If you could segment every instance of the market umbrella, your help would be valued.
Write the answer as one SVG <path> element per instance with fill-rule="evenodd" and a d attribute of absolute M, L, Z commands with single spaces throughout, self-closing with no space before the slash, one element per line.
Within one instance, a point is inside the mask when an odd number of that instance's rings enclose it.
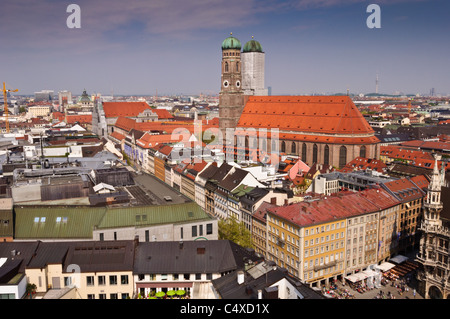
<path fill-rule="evenodd" d="M 158 292 L 155 294 L 155 296 L 160 298 L 165 296 L 165 293 L 162 291 Z"/>
<path fill-rule="evenodd" d="M 167 296 L 173 297 L 176 293 L 176 291 L 174 290 L 170 290 L 167 292 Z"/>
<path fill-rule="evenodd" d="M 177 290 L 176 293 L 178 296 L 181 296 L 185 294 L 185 290 Z"/>

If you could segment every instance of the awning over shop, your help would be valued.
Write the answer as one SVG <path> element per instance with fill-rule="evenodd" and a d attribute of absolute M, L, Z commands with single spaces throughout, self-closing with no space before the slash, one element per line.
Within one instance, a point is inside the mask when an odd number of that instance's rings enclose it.
<path fill-rule="evenodd" d="M 393 262 L 397 264 L 400 264 L 405 261 L 409 259 L 408 257 L 402 255 L 398 255 L 390 259 L 390 262 Z"/>
<path fill-rule="evenodd" d="M 350 275 L 344 278 L 354 283 L 365 279 L 369 276 L 363 272 L 358 272 L 360 273 L 357 273 Z"/>
<path fill-rule="evenodd" d="M 364 270 L 363 273 L 367 275 L 369 277 L 377 275 L 377 272 L 373 271 L 374 270 L 366 269 L 368 270 Z"/>
<path fill-rule="evenodd" d="M 389 262 L 383 262 L 382 264 L 375 266 L 377 268 L 384 272 L 389 270 L 394 267 L 395 267 L 395 265 Z"/>

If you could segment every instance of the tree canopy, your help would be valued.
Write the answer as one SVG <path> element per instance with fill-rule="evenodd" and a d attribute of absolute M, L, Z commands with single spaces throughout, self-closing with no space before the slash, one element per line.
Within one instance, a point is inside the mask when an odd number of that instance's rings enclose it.
<path fill-rule="evenodd" d="M 244 222 L 239 222 L 234 218 L 229 218 L 225 220 L 219 220 L 218 224 L 219 232 L 219 239 L 228 240 L 232 241 L 237 244 L 243 247 L 248 248 L 252 248 L 253 246 L 251 239 L 251 233 L 245 226 Z"/>

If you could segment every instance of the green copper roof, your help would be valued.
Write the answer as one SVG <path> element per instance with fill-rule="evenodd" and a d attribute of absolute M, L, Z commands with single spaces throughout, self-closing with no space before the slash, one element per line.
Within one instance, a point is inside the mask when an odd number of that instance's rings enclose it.
<path fill-rule="evenodd" d="M 236 38 L 232 36 L 232 34 L 227 38 L 223 41 L 222 46 L 222 50 L 227 49 L 241 49 L 241 42 Z"/>
<path fill-rule="evenodd" d="M 243 52 L 263 52 L 261 44 L 257 41 L 252 39 L 253 40 L 248 41 L 245 45 L 243 49 Z"/>

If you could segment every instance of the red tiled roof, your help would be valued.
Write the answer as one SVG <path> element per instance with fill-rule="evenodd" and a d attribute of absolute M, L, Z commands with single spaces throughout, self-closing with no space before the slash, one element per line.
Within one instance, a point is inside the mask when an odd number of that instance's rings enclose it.
<path fill-rule="evenodd" d="M 266 128 L 276 128 L 282 131 L 292 131 L 308 133 L 341 134 L 365 134 L 372 135 L 374 132 L 352 101 L 348 96 L 251 96 L 245 106 L 237 126 L 239 127 Z M 379 141 L 375 136 L 374 142 Z M 293 138 L 298 134 L 291 134 Z M 303 136 L 302 139 L 307 139 L 307 136 Z M 329 135 L 324 138 L 331 138 Z M 333 139 L 328 142 L 335 142 Z"/>
<path fill-rule="evenodd" d="M 380 149 L 380 155 L 382 156 L 386 156 L 393 159 L 402 159 L 410 161 L 414 161 L 418 159 L 428 159 L 433 160 L 433 157 L 431 153 L 422 151 L 406 149 L 404 149 L 400 146 L 381 146 Z"/>
<path fill-rule="evenodd" d="M 403 179 L 396 180 L 389 182 L 383 184 L 391 191 L 399 196 L 403 201 L 408 202 L 423 197 L 424 193 L 413 183 L 407 178 L 401 178 Z"/>
<path fill-rule="evenodd" d="M 425 191 L 426 188 L 428 188 L 429 182 L 429 181 L 425 175 L 418 175 L 416 176 L 410 178 L 410 179 L 414 184 L 420 188 Z"/>
<path fill-rule="evenodd" d="M 146 109 L 152 109 L 146 102 L 103 102 L 102 104 L 105 114 L 106 118 L 123 116 L 124 117 L 135 117 Z"/>
<path fill-rule="evenodd" d="M 366 169 L 375 170 L 379 172 L 383 172 L 387 167 L 387 165 L 380 160 L 373 159 L 360 157 L 357 157 L 345 165 L 340 171 L 343 172 L 350 172 L 356 170 L 364 170 Z"/>
<path fill-rule="evenodd" d="M 450 142 L 436 141 L 432 141 L 412 140 L 414 141 L 409 141 L 401 143 L 400 145 L 404 147 L 412 147 L 420 149 L 424 149 L 445 150 L 450 150 Z"/>
<path fill-rule="evenodd" d="M 429 159 L 418 159 L 411 163 L 411 165 L 418 167 L 422 167 L 430 169 L 430 170 L 434 168 L 435 162 L 435 160 Z M 450 163 L 446 161 L 445 166 L 445 170 L 449 170 L 450 168 Z M 438 161 L 438 168 L 441 169 L 443 161 Z"/>
<path fill-rule="evenodd" d="M 57 111 L 53 112 L 52 113 L 52 118 L 55 119 L 59 120 L 60 121 L 64 121 L 65 117 L 65 114 L 60 112 L 55 112 Z"/>
<path fill-rule="evenodd" d="M 167 145 L 163 145 L 158 151 L 163 154 L 167 156 L 170 154 L 173 148 L 172 147 Z"/>
<path fill-rule="evenodd" d="M 172 114 L 165 109 L 152 109 L 152 112 L 157 114 L 158 116 L 158 120 L 165 119 L 172 119 L 174 118 Z"/>
<path fill-rule="evenodd" d="M 366 190 L 356 193 L 338 193 L 333 196 L 328 196 L 320 200 L 309 202 L 302 202 L 274 208 L 269 208 L 268 211 L 286 220 L 302 227 L 312 225 L 323 223 L 373 212 L 388 208 L 399 204 L 399 201 L 385 190 L 380 188 L 375 188 Z"/>
<path fill-rule="evenodd" d="M 136 144 L 142 148 L 149 148 L 155 145 L 160 144 L 170 143 L 174 143 L 182 141 L 184 137 L 180 135 L 179 136 L 170 134 L 152 135 L 148 133 L 145 133 L 140 139 L 136 141 Z"/>
<path fill-rule="evenodd" d="M 92 114 L 88 115 L 67 115 L 66 118 L 66 123 L 69 124 L 73 124 L 76 122 L 77 122 L 81 124 L 90 123 L 92 123 Z"/>
<path fill-rule="evenodd" d="M 135 129 L 137 124 L 135 120 L 121 116 L 119 117 L 118 117 L 114 125 L 115 126 L 128 132 L 132 129 Z"/>
<path fill-rule="evenodd" d="M 111 133 L 110 136 L 120 141 L 124 140 L 125 139 L 125 135 L 122 134 L 116 131 L 115 131 Z"/>

